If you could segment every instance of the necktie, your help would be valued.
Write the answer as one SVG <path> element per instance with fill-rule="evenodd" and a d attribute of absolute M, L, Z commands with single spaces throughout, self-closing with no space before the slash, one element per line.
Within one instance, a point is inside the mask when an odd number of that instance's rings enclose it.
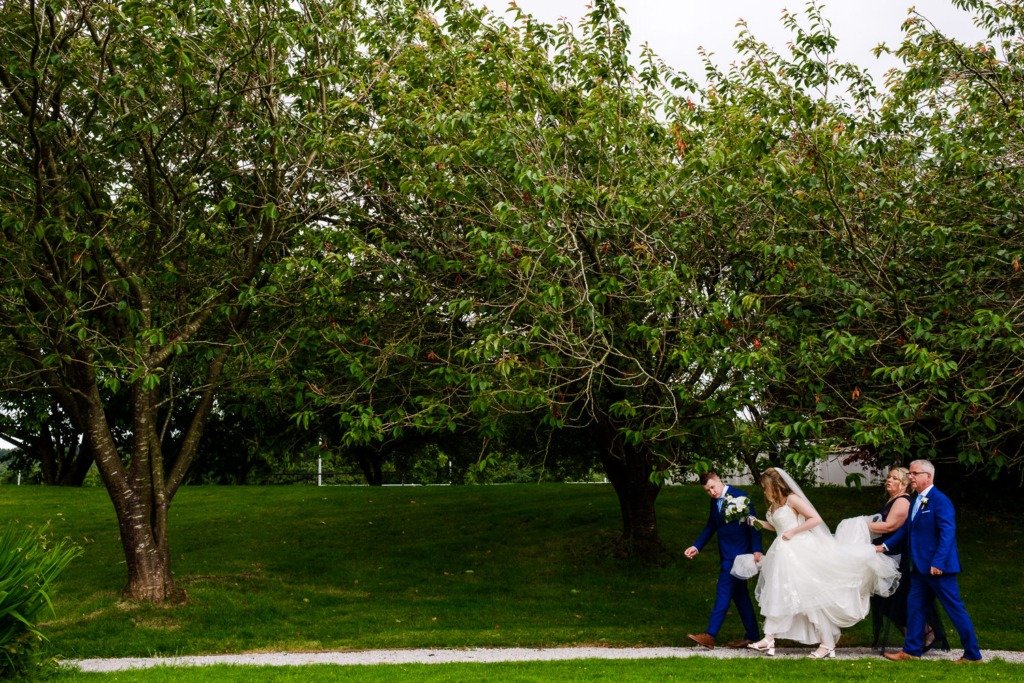
<path fill-rule="evenodd" d="M 911 513 L 911 520 L 914 520 L 916 517 L 920 508 L 922 495 L 920 493 L 914 500 L 914 502 Z"/>
<path fill-rule="evenodd" d="M 717 499 L 717 510 L 722 513 L 724 502 L 724 496 Z"/>

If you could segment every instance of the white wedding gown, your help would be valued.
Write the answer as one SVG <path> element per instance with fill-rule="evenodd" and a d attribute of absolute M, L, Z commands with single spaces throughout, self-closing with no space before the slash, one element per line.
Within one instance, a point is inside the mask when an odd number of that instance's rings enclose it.
<path fill-rule="evenodd" d="M 841 628 L 853 626 L 868 614 L 870 594 L 889 595 L 895 590 L 899 579 L 898 563 L 895 559 L 876 552 L 869 540 L 865 521 L 849 520 L 863 527 L 863 535 L 846 533 L 850 528 L 843 522 L 839 541 L 824 528 L 820 532 L 808 531 L 797 533 L 789 542 L 781 538 L 782 533 L 803 523 L 805 519 L 787 505 L 768 513 L 767 518 L 779 535 L 765 554 L 755 592 L 765 623 L 764 634 L 809 644 L 829 641 L 820 634 L 832 634 L 831 643 L 837 642 Z"/>

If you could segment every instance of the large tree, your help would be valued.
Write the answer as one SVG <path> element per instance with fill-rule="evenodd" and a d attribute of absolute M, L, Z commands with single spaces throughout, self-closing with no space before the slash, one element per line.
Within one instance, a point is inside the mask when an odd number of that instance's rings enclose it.
<path fill-rule="evenodd" d="M 755 403 L 775 439 L 822 438 L 862 447 L 888 462 L 927 456 L 997 473 L 1024 461 L 1021 394 L 1024 389 L 1024 275 L 1020 273 L 1021 155 L 1020 100 L 1024 87 L 1018 64 L 1024 15 L 1012 3 L 959 2 L 990 32 L 984 44 L 964 45 L 941 34 L 921 14 L 910 13 L 902 42 L 894 51 L 905 63 L 889 77 L 889 93 L 878 95 L 857 70 L 834 65 L 835 44 L 819 9 L 811 9 L 809 29 L 788 18 L 796 36 L 789 56 L 781 56 L 745 35 L 740 43 L 749 57 L 739 70 L 716 78 L 717 99 L 708 110 L 732 110 L 738 130 L 725 136 L 738 149 L 763 150 L 732 169 L 721 181 L 741 189 L 745 204 L 760 207 L 749 225 L 774 235 L 775 272 L 756 293 L 760 336 L 769 357 Z"/>
<path fill-rule="evenodd" d="M 757 362 L 760 343 L 746 328 L 727 324 L 746 310 L 744 294 L 765 276 L 756 265 L 764 250 L 736 223 L 719 221 L 699 190 L 720 144 L 691 154 L 684 133 L 662 120 L 667 72 L 650 53 L 634 68 L 627 47 L 630 34 L 614 2 L 597 1 L 576 35 L 568 23 L 553 28 L 519 14 L 511 25 L 451 5 L 441 16 L 404 15 L 417 32 L 417 40 L 380 39 L 378 45 L 399 46 L 375 56 L 390 63 L 370 93 L 375 124 L 366 141 L 375 164 L 363 172 L 364 215 L 354 222 L 381 239 L 382 250 L 357 257 L 375 263 L 359 315 L 374 320 L 361 335 L 348 323 L 326 330 L 334 372 L 320 372 L 333 383 L 310 388 L 328 404 L 342 405 L 341 418 L 351 441 L 381 440 L 411 424 L 436 430 L 467 421 L 487 433 L 500 433 L 510 416 L 530 414 L 547 429 L 576 434 L 586 458 L 597 449 L 620 502 L 624 547 L 644 554 L 659 549 L 655 508 L 660 472 L 673 463 L 686 463 L 732 429 L 737 410 L 750 400 L 749 368 Z"/>
<path fill-rule="evenodd" d="M 229 360 L 246 342 L 246 327 L 256 318 L 275 320 L 275 305 L 285 302 L 281 267 L 296 250 L 315 251 L 322 228 L 346 196 L 344 137 L 350 133 L 359 90 L 348 74 L 362 74 L 350 29 L 355 9 L 343 2 L 93 2 L 86 0 L 34 0 L 0 5 L 0 260 L 0 326 L 5 354 L 22 384 L 48 393 L 84 437 L 116 511 L 128 572 L 127 597 L 160 602 L 180 595 L 170 569 L 167 512 L 191 462 Z M 126 422 L 110 407 L 128 405 Z M 115 437 L 118 431 L 128 435 L 126 446 Z"/>
<path fill-rule="evenodd" d="M 864 252 L 879 264 L 872 317 L 887 324 L 888 355 L 873 350 L 880 345 L 871 337 L 873 355 L 884 360 L 871 370 L 876 391 L 862 398 L 860 440 L 878 444 L 894 443 L 899 454 L 923 453 L 995 474 L 1011 469 L 1019 482 L 1024 472 L 1024 277 L 1021 271 L 1024 206 L 1019 189 L 1024 181 L 1024 130 L 1020 103 L 1024 95 L 1024 76 L 1019 65 L 1024 52 L 1024 10 L 1016 3 L 962 0 L 954 4 L 974 12 L 976 22 L 989 33 L 985 42 L 965 45 L 942 34 L 921 15 L 911 14 L 904 39 L 894 52 L 906 64 L 892 85 L 892 95 L 880 117 L 880 127 L 887 138 L 895 131 L 903 138 L 900 174 L 879 168 L 888 196 L 904 200 L 880 227 L 891 240 L 897 234 L 902 251 L 899 264 L 888 261 L 880 248 Z"/>

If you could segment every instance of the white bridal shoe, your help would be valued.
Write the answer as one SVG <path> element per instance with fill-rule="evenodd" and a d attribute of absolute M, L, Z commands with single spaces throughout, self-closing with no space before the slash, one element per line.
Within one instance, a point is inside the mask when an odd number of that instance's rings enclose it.
<path fill-rule="evenodd" d="M 775 652 L 775 643 L 774 638 L 767 636 L 758 642 L 747 644 L 747 648 L 764 653 L 769 656 L 774 656 Z"/>
<path fill-rule="evenodd" d="M 808 658 L 813 659 L 836 659 L 835 648 L 829 649 L 823 646 L 819 646 L 816 650 L 808 655 Z"/>

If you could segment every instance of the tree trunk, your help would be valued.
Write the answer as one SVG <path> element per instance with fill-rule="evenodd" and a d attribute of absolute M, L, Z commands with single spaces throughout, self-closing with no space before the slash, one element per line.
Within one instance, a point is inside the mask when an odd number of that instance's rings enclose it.
<path fill-rule="evenodd" d="M 47 485 L 77 487 L 82 486 L 93 461 L 92 453 L 81 441 L 80 433 L 74 433 L 69 436 L 53 424 L 48 418 L 42 422 L 37 432 L 33 434 L 26 434 L 22 440 L 21 448 L 32 458 L 40 463 L 40 469 L 43 483 Z"/>
<path fill-rule="evenodd" d="M 210 361 L 201 397 L 182 436 L 173 464 L 166 462 L 157 430 L 158 403 L 154 389 L 145 389 L 141 380 L 131 387 L 132 446 L 128 463 L 123 462 L 112 432 L 90 354 L 82 349 L 68 373 L 77 391 L 65 393 L 62 403 L 83 435 L 83 446 L 92 456 L 114 508 L 127 567 L 128 582 L 123 594 L 129 599 L 156 603 L 185 600 L 185 592 L 176 586 L 171 571 L 168 538 L 168 508 L 193 459 L 212 406 L 217 384 L 228 353 L 226 348 Z"/>
<path fill-rule="evenodd" d="M 754 482 L 759 482 L 762 472 L 758 463 L 758 453 L 744 450 L 740 450 L 739 456 L 746 466 Z"/>
<path fill-rule="evenodd" d="M 359 446 L 354 449 L 368 485 L 373 486 L 383 486 L 383 462 L 384 458 L 381 452 L 377 449 L 367 446 Z"/>
<path fill-rule="evenodd" d="M 128 582 L 124 590 L 125 597 L 131 600 L 157 603 L 166 602 L 183 602 L 187 596 L 184 591 L 176 586 L 171 572 L 169 547 L 165 533 L 157 535 L 156 530 L 167 530 L 167 509 L 163 506 L 154 507 L 151 514 L 146 514 L 145 506 L 129 502 L 127 506 L 132 511 L 127 520 L 118 515 L 120 534 L 128 571 Z"/>
<path fill-rule="evenodd" d="M 623 527 L 617 551 L 621 556 L 655 560 L 665 552 L 665 547 L 658 534 L 655 502 L 661 487 L 650 480 L 656 460 L 649 448 L 643 445 L 635 446 L 624 444 L 621 435 L 617 434 L 611 424 L 600 428 L 602 460 L 606 475 L 618 497 Z"/>
<path fill-rule="evenodd" d="M 79 443 L 74 443 L 69 446 L 67 454 L 63 461 L 57 483 L 59 486 L 82 487 L 94 460 L 92 453 L 84 440 Z"/>
<path fill-rule="evenodd" d="M 245 455 L 239 458 L 240 464 L 234 473 L 234 484 L 239 486 L 248 484 L 250 476 L 258 461 L 258 456 L 248 452 Z"/>
<path fill-rule="evenodd" d="M 59 479 L 58 472 L 58 459 L 56 446 L 53 441 L 48 420 L 44 420 L 40 426 L 39 433 L 28 438 L 26 443 L 33 458 L 39 461 L 41 474 L 43 483 L 49 485 L 56 485 Z"/>
<path fill-rule="evenodd" d="M 95 422 L 87 435 L 96 455 L 98 468 L 114 507 L 128 574 L 128 581 L 123 593 L 127 599 L 157 603 L 184 600 L 186 594 L 176 587 L 171 573 L 169 548 L 166 535 L 167 523 L 167 504 L 156 504 L 152 497 L 140 492 L 148 490 L 147 486 L 135 487 L 129 485 L 129 479 L 113 462 L 120 466 L 118 453 L 104 437 L 105 424 Z"/>
<path fill-rule="evenodd" d="M 184 601 L 185 593 L 176 587 L 170 567 L 170 554 L 166 536 L 167 522 L 167 504 L 154 504 L 154 500 L 147 500 L 115 470 L 109 466 L 109 458 L 118 458 L 117 452 L 107 448 L 97 448 L 96 452 L 99 470 L 114 507 L 128 575 L 128 581 L 123 593 L 126 599 L 158 603 L 172 601 Z"/>

